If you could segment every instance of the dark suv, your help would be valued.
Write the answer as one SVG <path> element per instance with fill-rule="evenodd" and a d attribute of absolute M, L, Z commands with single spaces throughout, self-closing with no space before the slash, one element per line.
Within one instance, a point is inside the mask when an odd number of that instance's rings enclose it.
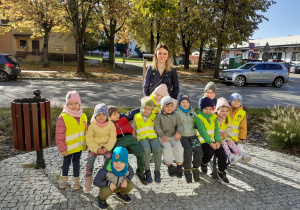
<path fill-rule="evenodd" d="M 21 72 L 19 64 L 15 57 L 11 55 L 8 55 L 0 54 L 0 81 L 6 81 L 10 79 L 16 79 L 17 77 L 20 73 Z"/>

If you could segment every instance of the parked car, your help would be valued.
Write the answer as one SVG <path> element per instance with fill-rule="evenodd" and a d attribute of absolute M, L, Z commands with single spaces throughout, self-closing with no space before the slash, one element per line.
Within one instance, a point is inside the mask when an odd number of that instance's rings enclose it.
<path fill-rule="evenodd" d="M 250 62 L 252 63 L 247 63 L 241 66 L 237 69 L 232 69 L 224 70 L 220 72 L 219 77 L 220 81 L 227 83 L 233 83 L 238 86 L 243 86 L 247 83 L 267 84 L 271 84 L 275 87 L 281 87 L 285 83 L 289 81 L 288 69 L 286 68 L 284 64 L 269 62 Z"/>
<path fill-rule="evenodd" d="M 0 81 L 6 81 L 10 79 L 16 79 L 17 77 L 20 73 L 21 72 L 19 64 L 15 57 L 12 55 L 10 55 L 0 54 Z"/>
<path fill-rule="evenodd" d="M 109 53 L 104 53 L 103 56 L 102 62 L 105 63 L 105 62 L 109 62 Z"/>
<path fill-rule="evenodd" d="M 296 64 L 290 67 L 290 73 L 295 73 L 296 74 L 300 73 L 300 64 L 296 65 Z"/>

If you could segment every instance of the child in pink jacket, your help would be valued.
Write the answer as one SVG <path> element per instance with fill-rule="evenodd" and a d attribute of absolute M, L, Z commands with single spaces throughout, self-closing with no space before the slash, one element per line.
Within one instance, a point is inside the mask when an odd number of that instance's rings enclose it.
<path fill-rule="evenodd" d="M 81 151 L 87 150 L 86 149 L 85 135 L 87 123 L 87 119 L 86 115 L 82 111 L 81 104 L 81 100 L 79 94 L 75 91 L 69 91 L 66 96 L 66 104 L 63 109 L 63 110 L 57 121 L 56 128 L 56 133 L 55 138 L 57 146 L 63 158 L 62 177 L 60 178 L 59 187 L 61 189 L 66 189 L 67 187 L 68 173 L 71 162 L 73 163 L 73 182 L 73 190 L 80 190 L 79 176 L 80 164 Z"/>

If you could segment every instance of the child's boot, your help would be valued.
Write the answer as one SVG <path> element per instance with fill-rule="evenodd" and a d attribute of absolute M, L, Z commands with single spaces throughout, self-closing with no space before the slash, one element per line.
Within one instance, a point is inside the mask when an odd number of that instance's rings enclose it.
<path fill-rule="evenodd" d="M 68 176 L 62 176 L 59 181 L 59 189 L 66 189 L 67 188 L 67 184 Z"/>
<path fill-rule="evenodd" d="M 226 184 L 230 183 L 226 175 L 226 172 L 224 171 L 219 171 L 217 174 L 221 181 Z"/>
<path fill-rule="evenodd" d="M 76 191 L 80 189 L 80 186 L 79 177 L 74 177 L 73 180 L 73 190 Z"/>
<path fill-rule="evenodd" d="M 190 170 L 191 169 L 184 169 L 184 173 L 186 180 L 187 183 L 192 183 L 192 174 Z"/>
<path fill-rule="evenodd" d="M 241 158 L 241 163 L 244 164 L 249 163 L 247 162 L 251 161 L 251 157 L 247 155 L 244 153 L 241 154 L 242 160 Z"/>
<path fill-rule="evenodd" d="M 182 165 L 177 165 L 177 176 L 178 178 L 182 178 L 183 174 L 183 172 Z"/>
<path fill-rule="evenodd" d="M 207 164 L 204 164 L 202 161 L 201 166 L 201 171 L 205 174 L 207 174 Z"/>
<path fill-rule="evenodd" d="M 239 161 L 242 160 L 243 157 L 241 156 L 235 155 L 233 154 L 228 157 L 230 165 L 233 165 Z"/>
<path fill-rule="evenodd" d="M 156 184 L 157 183 L 161 183 L 160 171 L 154 171 L 155 179 Z"/>
<path fill-rule="evenodd" d="M 107 200 L 102 200 L 98 197 L 99 208 L 103 210 L 104 210 L 108 209 L 108 205 L 106 201 Z"/>
<path fill-rule="evenodd" d="M 85 182 L 84 188 L 83 189 L 84 193 L 90 193 L 92 182 L 92 176 L 88 176 L 90 177 L 86 177 Z"/>
<path fill-rule="evenodd" d="M 193 167 L 192 171 L 194 180 L 195 182 L 199 182 L 200 180 L 200 172 L 198 168 L 194 167 Z"/>
<path fill-rule="evenodd" d="M 171 165 L 168 166 L 168 170 L 169 176 L 174 177 L 172 176 L 176 176 L 177 172 L 176 167 L 175 166 L 171 164 Z"/>
<path fill-rule="evenodd" d="M 148 184 L 153 182 L 152 176 L 151 175 L 151 171 L 150 170 L 146 170 L 145 173 L 146 177 L 146 181 Z"/>

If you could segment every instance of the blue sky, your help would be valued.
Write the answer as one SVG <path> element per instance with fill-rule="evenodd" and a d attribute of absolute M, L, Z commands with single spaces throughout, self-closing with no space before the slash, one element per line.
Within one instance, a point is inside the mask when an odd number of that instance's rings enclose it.
<path fill-rule="evenodd" d="M 270 21 L 264 21 L 258 25 L 259 29 L 254 32 L 252 39 L 282 37 L 292 35 L 300 35 L 299 15 L 300 11 L 300 0 L 275 0 L 277 3 L 273 5 L 269 8 L 268 12 L 262 14 Z"/>

